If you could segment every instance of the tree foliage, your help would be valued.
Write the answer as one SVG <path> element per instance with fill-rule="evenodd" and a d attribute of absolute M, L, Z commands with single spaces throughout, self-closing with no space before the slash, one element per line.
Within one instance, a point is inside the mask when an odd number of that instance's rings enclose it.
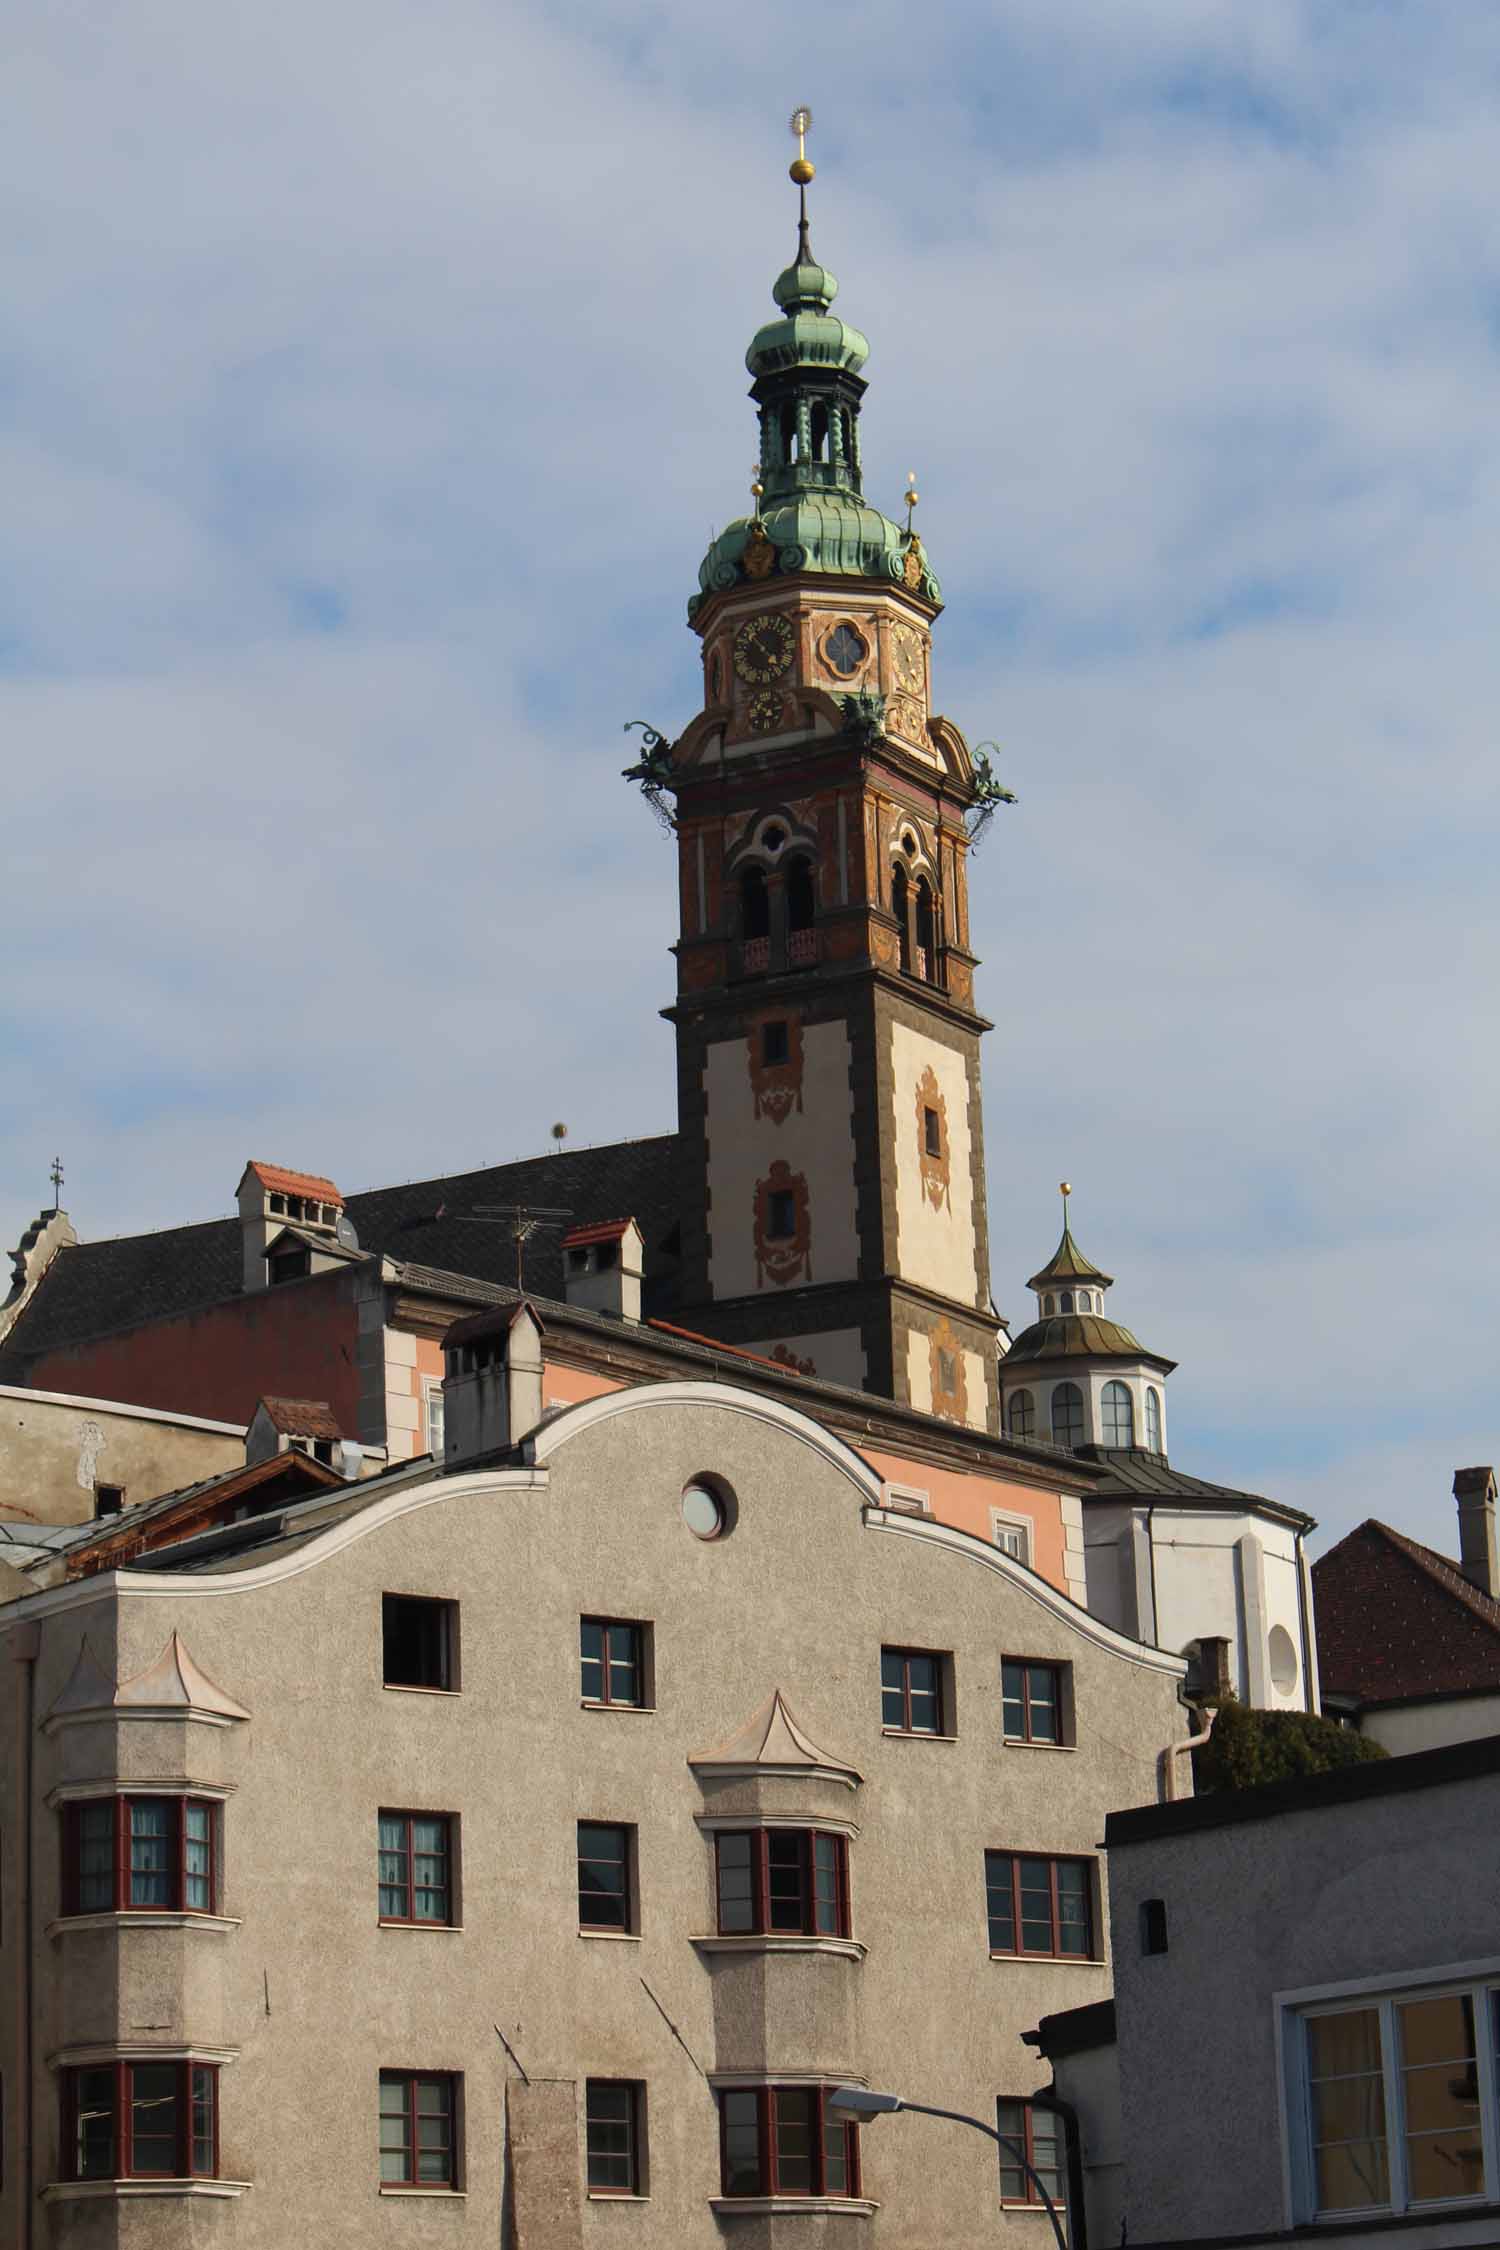
<path fill-rule="evenodd" d="M 1254 1788 L 1302 1775 L 1321 1773 L 1388 1756 L 1385 1747 L 1325 1717 L 1298 1711 L 1270 1711 L 1245 1707 L 1231 1696 L 1221 1702 L 1210 1741 L 1193 1752 L 1195 1790 L 1199 1794 Z"/>

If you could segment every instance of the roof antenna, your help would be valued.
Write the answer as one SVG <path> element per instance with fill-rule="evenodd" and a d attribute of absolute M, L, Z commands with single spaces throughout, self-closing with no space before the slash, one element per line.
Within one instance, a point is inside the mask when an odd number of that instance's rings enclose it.
<path fill-rule="evenodd" d="M 805 140 L 812 123 L 812 112 L 806 105 L 799 105 L 793 112 L 789 121 L 789 129 L 798 142 L 798 155 L 789 168 L 789 176 L 799 189 L 799 217 L 798 264 L 812 264 L 812 255 L 810 247 L 806 189 L 815 176 L 815 167 L 806 157 Z"/>
<path fill-rule="evenodd" d="M 61 1191 L 64 1180 L 64 1171 L 61 1157 L 54 1155 L 49 1176 L 54 1188 L 54 1209 L 61 1210 Z"/>

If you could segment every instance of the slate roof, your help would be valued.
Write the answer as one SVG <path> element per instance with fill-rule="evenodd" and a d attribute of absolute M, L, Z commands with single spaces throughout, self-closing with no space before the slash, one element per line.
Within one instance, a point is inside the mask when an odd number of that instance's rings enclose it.
<path fill-rule="evenodd" d="M 515 1282 L 515 1244 L 504 1222 L 477 1223 L 463 1215 L 482 1202 L 536 1203 L 568 1208 L 580 1224 L 608 1214 L 633 1214 L 645 1236 L 646 1312 L 672 1311 L 679 1214 L 676 1134 L 574 1150 L 337 1198 L 356 1228 L 362 1252 L 387 1255 L 410 1265 L 502 1284 Z M 241 1221 L 232 1217 L 64 1248 L 56 1254 L 0 1355 L 0 1380 L 23 1380 L 32 1360 L 92 1337 L 202 1309 L 242 1293 Z M 558 1301 L 565 1297 L 560 1229 L 543 1228 L 525 1246 L 526 1287 Z"/>
<path fill-rule="evenodd" d="M 1281 1502 L 1205 1480 L 1173 1467 L 1165 1456 L 1143 1448 L 1077 1447 L 1080 1456 L 1107 1471 L 1102 1481 L 1088 1490 L 1085 1501 L 1140 1498 L 1165 1504 L 1180 1502 L 1197 1507 L 1253 1508 L 1304 1529 L 1313 1528 L 1316 1519 Z"/>
<path fill-rule="evenodd" d="M 1363 1707 L 1436 1695 L 1500 1691 L 1500 1603 L 1469 1583 L 1455 1563 L 1376 1519 L 1367 1520 L 1312 1566 L 1320 1680 L 1324 1694 L 1352 1698 Z"/>
<path fill-rule="evenodd" d="M 1066 1223 L 1057 1249 L 1048 1263 L 1028 1280 L 1026 1286 L 1033 1290 L 1058 1282 L 1081 1280 L 1109 1287 L 1114 1279 L 1090 1262 L 1078 1249 Z"/>

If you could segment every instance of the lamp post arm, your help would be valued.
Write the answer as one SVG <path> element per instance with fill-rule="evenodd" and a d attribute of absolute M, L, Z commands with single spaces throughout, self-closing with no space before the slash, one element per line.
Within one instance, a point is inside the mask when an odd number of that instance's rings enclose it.
<path fill-rule="evenodd" d="M 965 2124 L 991 2139 L 1001 2151 L 1008 2152 L 1021 2167 L 1045 2206 L 1059 2250 L 1068 2250 L 1067 2239 L 1055 2204 L 1021 2144 L 973 2116 L 904 2099 L 900 2103 L 901 2110 Z"/>

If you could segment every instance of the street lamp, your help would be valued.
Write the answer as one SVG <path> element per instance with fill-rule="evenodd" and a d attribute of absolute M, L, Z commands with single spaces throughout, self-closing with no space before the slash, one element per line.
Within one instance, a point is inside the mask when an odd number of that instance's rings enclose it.
<path fill-rule="evenodd" d="M 977 2117 L 912 2101 L 894 2094 L 846 2084 L 834 2090 L 827 2098 L 827 2113 L 838 2119 L 865 2123 L 879 2116 L 905 2111 L 962 2123 L 990 2138 L 1002 2152 L 1008 2152 L 1032 2183 L 1047 2212 L 1059 2250 L 1069 2250 L 1058 2210 L 1022 2146 Z"/>

